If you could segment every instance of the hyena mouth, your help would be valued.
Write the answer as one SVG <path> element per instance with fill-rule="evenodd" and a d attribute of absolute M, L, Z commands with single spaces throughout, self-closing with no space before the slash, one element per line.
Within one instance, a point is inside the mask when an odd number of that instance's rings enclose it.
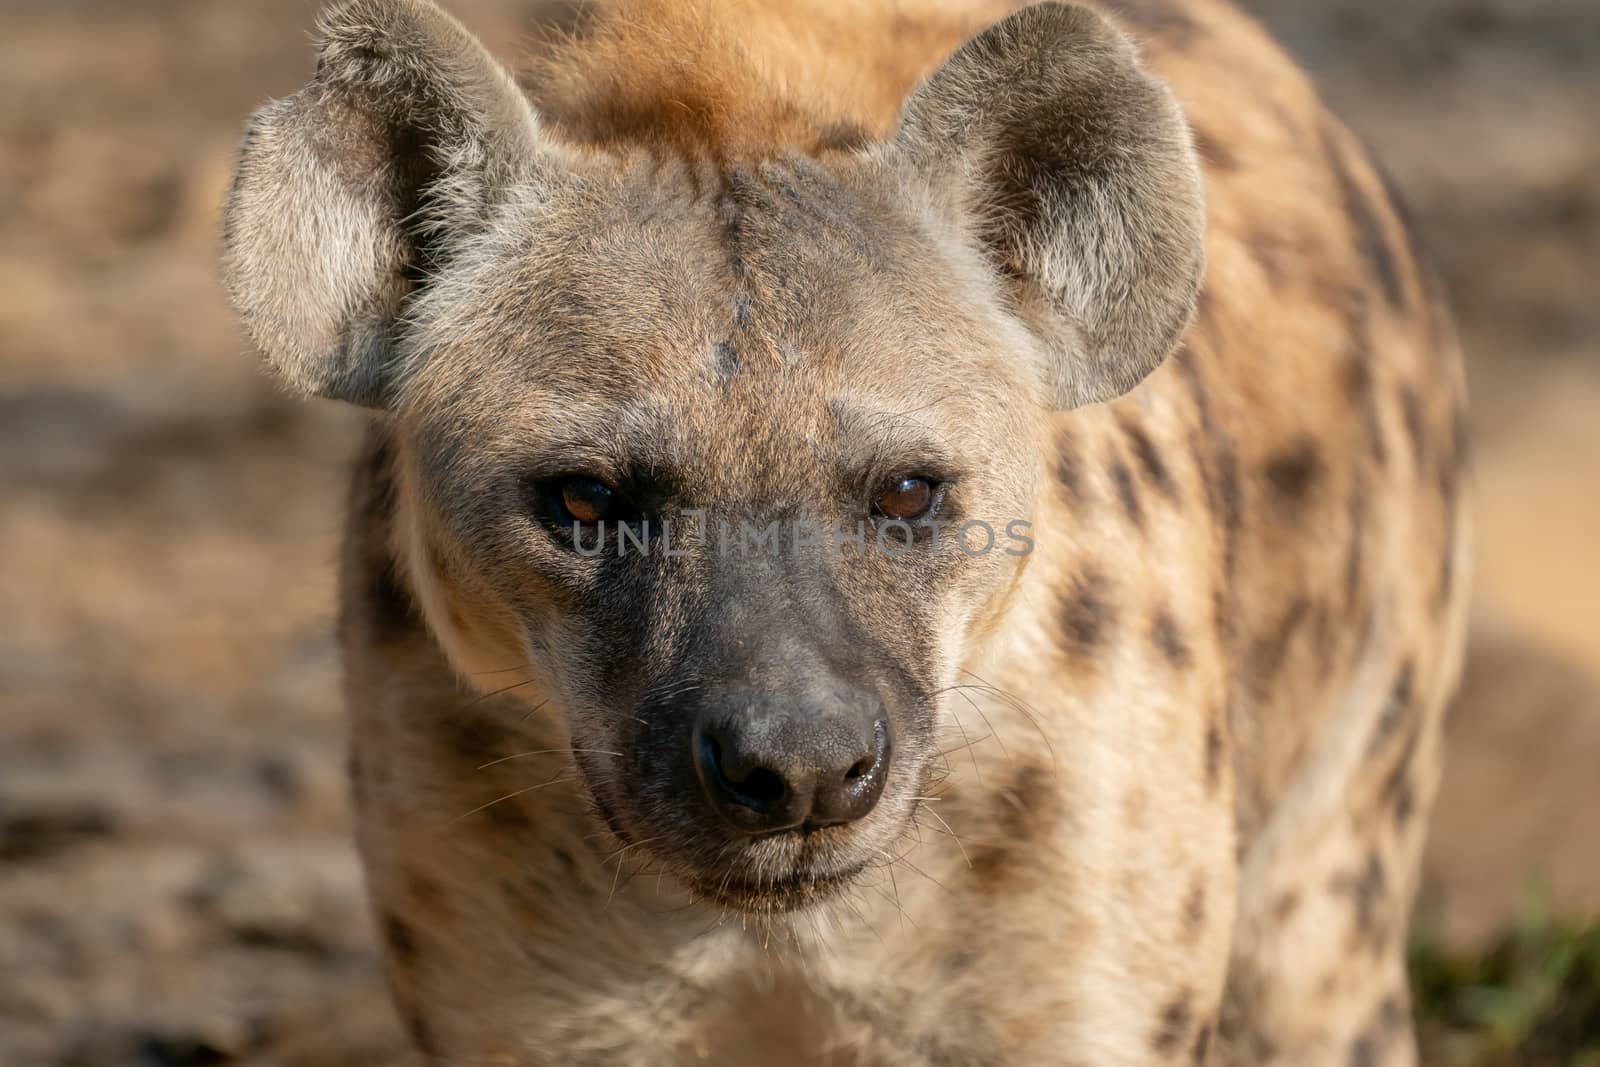
<path fill-rule="evenodd" d="M 827 902 L 846 892 L 869 864 L 864 862 L 836 871 L 797 870 L 771 878 L 751 879 L 741 874 L 690 879 L 690 889 L 708 903 L 725 908 L 753 914 L 791 913 Z"/>
<path fill-rule="evenodd" d="M 784 855 L 738 855 L 710 864 L 686 862 L 681 854 L 675 855 L 661 836 L 635 833 L 613 811 L 602 794 L 590 794 L 595 812 L 619 844 L 643 860 L 645 853 L 696 898 L 713 906 L 751 914 L 792 913 L 824 902 L 844 892 L 871 864 L 869 859 L 854 860 L 837 866 L 803 854 L 805 848 L 783 849 Z"/>

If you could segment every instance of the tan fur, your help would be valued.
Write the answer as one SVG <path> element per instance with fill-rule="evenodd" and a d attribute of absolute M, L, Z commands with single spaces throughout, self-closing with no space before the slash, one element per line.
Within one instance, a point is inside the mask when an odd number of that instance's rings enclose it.
<path fill-rule="evenodd" d="M 1402 953 L 1423 828 L 1439 770 L 1439 718 L 1459 669 L 1467 576 L 1461 370 L 1446 310 L 1368 157 L 1258 26 L 1219 0 L 1121 0 L 1094 5 L 1139 48 L 1078 7 L 1033 8 L 944 61 L 1013 4 L 924 0 L 653 0 L 585 5 L 529 67 L 531 108 L 469 36 L 422 0 L 359 0 L 332 15 L 317 81 L 258 116 L 229 209 L 229 282 L 268 361 L 295 386 L 378 408 L 353 490 L 342 615 L 359 835 L 397 1003 L 421 1051 L 446 1064 L 1208 1064 L 1385 1067 L 1415 1063 Z M 898 719 L 897 774 L 872 816 L 803 844 L 712 850 L 682 797 L 656 787 L 631 757 L 690 693 L 731 679 L 674 667 L 701 642 L 753 645 L 816 618 L 839 619 L 863 677 L 893 663 L 930 695 Z M 1032 554 L 833 564 L 822 600 L 806 599 L 812 572 L 730 568 L 696 544 L 689 562 L 659 565 L 646 596 L 560 551 L 526 517 L 523 472 L 578 462 L 616 479 L 643 452 L 681 501 L 742 514 L 845 506 L 820 494 L 854 464 L 914 454 L 933 441 L 959 471 L 952 504 L 969 517 L 1032 520 Z M 871 859 L 843 890 L 783 883 L 788 870 Z"/>

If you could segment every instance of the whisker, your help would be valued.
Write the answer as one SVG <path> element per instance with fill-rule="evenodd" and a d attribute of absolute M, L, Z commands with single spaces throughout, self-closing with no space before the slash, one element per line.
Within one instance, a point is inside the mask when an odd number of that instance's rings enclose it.
<path fill-rule="evenodd" d="M 936 810 L 929 808 L 928 813 L 938 820 L 945 830 L 956 842 L 969 869 L 973 869 L 973 863 L 960 837 L 946 821 Z"/>
<path fill-rule="evenodd" d="M 916 923 L 909 918 L 900 899 L 897 882 L 894 873 L 894 858 L 882 850 L 876 850 L 888 860 L 888 864 L 885 869 L 889 877 L 893 893 L 893 901 L 900 918 L 902 933 L 904 933 L 904 924 L 910 920 L 915 929 Z"/>
<path fill-rule="evenodd" d="M 1008 750 L 992 723 L 982 709 L 966 690 L 966 687 L 962 687 L 959 692 L 972 708 L 983 718 L 991 736 L 995 739 L 1008 763 L 1011 758 Z"/>
<path fill-rule="evenodd" d="M 509 761 L 543 755 L 571 753 L 596 754 L 621 758 L 621 753 L 605 750 L 573 748 L 555 748 L 551 749 L 527 751 L 501 757 L 478 766 L 476 770 L 480 771 Z"/>
<path fill-rule="evenodd" d="M 532 670 L 532 666 L 528 664 L 523 664 L 515 666 L 499 669 L 468 673 L 468 677 L 483 677 L 509 673 L 517 671 Z"/>
<path fill-rule="evenodd" d="M 576 781 L 575 776 L 563 775 L 553 779 L 515 791 L 481 805 L 459 816 L 452 820 L 452 825 L 499 803 L 535 791 L 554 785 Z"/>
<path fill-rule="evenodd" d="M 529 709 L 522 717 L 519 721 L 519 726 L 524 723 L 535 714 L 549 704 L 548 699 L 538 703 Z"/>
<path fill-rule="evenodd" d="M 979 785 L 983 784 L 982 774 L 975 753 L 971 748 L 972 742 L 968 736 L 959 717 L 952 708 L 952 718 L 966 743 L 974 770 L 975 777 Z"/>
<path fill-rule="evenodd" d="M 995 686 L 974 672 L 965 668 L 961 668 L 962 673 L 978 680 L 986 689 L 1002 698 L 1015 710 L 1023 714 L 1038 733 L 1051 754 L 1053 773 L 1058 767 L 1058 761 L 1051 739 L 1040 723 L 1036 709 L 1014 694 Z"/>
<path fill-rule="evenodd" d="M 908 852 L 895 857 L 895 862 L 899 863 L 904 865 L 915 873 L 926 879 L 942 890 L 948 892 L 948 888 L 907 859 Z"/>
<path fill-rule="evenodd" d="M 485 693 L 463 705 L 461 710 L 472 708 L 487 700 L 513 691 L 534 684 L 536 680 L 530 679 Z"/>
<path fill-rule="evenodd" d="M 622 857 L 628 851 L 663 839 L 666 835 L 657 835 L 657 836 L 625 845 L 602 862 L 608 862 L 615 857 L 617 861 L 617 866 L 610 892 L 603 909 L 607 911 L 618 890 L 623 866 Z"/>

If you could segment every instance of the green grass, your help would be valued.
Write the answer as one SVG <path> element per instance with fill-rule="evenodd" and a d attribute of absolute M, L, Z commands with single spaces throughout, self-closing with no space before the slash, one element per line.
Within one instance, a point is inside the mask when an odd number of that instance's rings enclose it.
<path fill-rule="evenodd" d="M 1425 1067 L 1600 1067 L 1600 919 L 1585 923 L 1552 918 L 1535 912 L 1487 951 L 1474 955 L 1446 951 L 1424 933 L 1413 940 L 1410 965 Z"/>

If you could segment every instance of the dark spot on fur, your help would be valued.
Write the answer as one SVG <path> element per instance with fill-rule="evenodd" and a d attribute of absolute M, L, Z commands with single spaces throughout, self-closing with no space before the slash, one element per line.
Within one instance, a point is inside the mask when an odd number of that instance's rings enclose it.
<path fill-rule="evenodd" d="M 512 833 L 523 833 L 529 831 L 529 821 L 527 813 L 519 798 L 511 798 L 488 805 L 482 813 L 496 829 Z"/>
<path fill-rule="evenodd" d="M 396 962 L 406 966 L 412 965 L 417 958 L 418 950 L 414 935 L 409 925 L 395 914 L 385 915 L 382 925 L 384 942 L 392 959 Z"/>
<path fill-rule="evenodd" d="M 1441 458 L 1438 465 L 1438 475 L 1442 517 L 1446 532 L 1445 542 L 1441 551 L 1433 599 L 1434 611 L 1442 614 L 1450 607 L 1456 582 L 1456 557 L 1461 530 L 1458 520 L 1461 481 L 1468 466 L 1470 448 L 1465 410 L 1458 406 L 1452 416 L 1448 457 Z"/>
<path fill-rule="evenodd" d="M 1310 647 L 1316 657 L 1317 667 L 1321 676 L 1328 676 L 1332 672 L 1339 640 L 1343 633 L 1335 634 L 1335 616 L 1327 601 L 1318 601 L 1313 608 L 1308 627 Z"/>
<path fill-rule="evenodd" d="M 971 846 L 969 852 L 973 874 L 986 889 L 999 890 L 1014 876 L 1030 868 L 1032 853 L 1054 830 L 1062 815 L 1059 796 L 1052 771 L 1047 767 L 1032 763 L 1022 763 L 1014 767 L 994 792 L 996 833 L 989 841 Z"/>
<path fill-rule="evenodd" d="M 1401 263 L 1390 244 L 1377 203 L 1363 190 L 1349 159 L 1338 140 L 1338 132 L 1330 121 L 1324 132 L 1324 146 L 1336 180 L 1343 209 L 1352 232 L 1356 250 L 1378 282 L 1389 305 L 1396 310 L 1404 310 L 1406 300 Z"/>
<path fill-rule="evenodd" d="M 719 379 L 726 380 L 737 375 L 741 369 L 741 360 L 737 350 L 731 342 L 723 341 L 715 345 L 712 352 L 712 362 L 714 371 Z"/>
<path fill-rule="evenodd" d="M 1349 1059 L 1350 1067 L 1376 1067 L 1393 1045 L 1406 1031 L 1407 1015 L 1404 1003 L 1401 997 L 1392 994 L 1384 998 L 1372 1019 L 1350 1046 Z"/>
<path fill-rule="evenodd" d="M 1390 807 L 1397 825 L 1404 826 L 1410 819 L 1414 811 L 1415 799 L 1411 778 L 1411 769 L 1419 746 L 1422 725 L 1413 718 L 1413 723 L 1397 760 L 1386 776 L 1380 788 L 1380 801 Z"/>
<path fill-rule="evenodd" d="M 1351 1066 L 1355 1067 L 1359 1063 L 1376 1064 L 1405 1033 L 1407 1025 L 1407 1014 L 1403 998 L 1392 993 L 1382 1001 L 1372 1019 L 1351 1046 Z"/>
<path fill-rule="evenodd" d="M 1156 648 L 1172 667 L 1179 669 L 1186 667 L 1190 659 L 1190 652 L 1176 621 L 1168 610 L 1163 609 L 1157 615 L 1152 626 L 1151 639 Z"/>
<path fill-rule="evenodd" d="M 1291 889 L 1285 891 L 1276 898 L 1271 907 L 1271 912 L 1274 922 L 1280 926 L 1288 922 L 1298 910 L 1301 902 L 1299 892 Z"/>
<path fill-rule="evenodd" d="M 1201 1027 L 1197 1033 L 1191 1052 L 1191 1059 L 1195 1067 L 1203 1067 L 1208 1061 L 1212 1032 L 1212 1028 L 1209 1024 Z"/>
<path fill-rule="evenodd" d="M 1369 853 L 1366 863 L 1361 869 L 1336 876 L 1330 885 L 1330 890 L 1339 895 L 1349 897 L 1352 911 L 1352 932 L 1355 943 L 1376 951 L 1383 948 L 1387 940 L 1387 929 L 1389 885 L 1387 872 L 1381 856 L 1375 850 Z"/>
<path fill-rule="evenodd" d="M 1189 993 L 1183 992 L 1163 1009 L 1162 1013 L 1151 1042 L 1152 1046 L 1158 1053 L 1169 1054 L 1177 1050 L 1187 1035 L 1191 1021 L 1192 1012 Z"/>
<path fill-rule="evenodd" d="M 1376 755 L 1412 716 L 1414 711 L 1414 680 L 1415 670 L 1413 661 L 1408 660 L 1400 667 L 1392 684 L 1384 706 L 1376 724 L 1368 748 L 1369 755 Z"/>
<path fill-rule="evenodd" d="M 1184 900 L 1182 919 L 1182 936 L 1185 941 L 1193 942 L 1203 930 L 1207 911 L 1207 897 L 1205 881 L 1203 875 L 1197 874 L 1193 878 L 1188 892 Z"/>
<path fill-rule="evenodd" d="M 1374 387 L 1374 379 L 1371 365 L 1365 351 L 1353 346 L 1356 339 L 1352 337 L 1352 347 L 1345 355 L 1341 373 L 1343 386 L 1347 397 L 1353 406 L 1363 406 L 1373 397 Z"/>
<path fill-rule="evenodd" d="M 483 763 L 506 754 L 517 742 L 520 735 L 505 725 L 483 714 L 474 714 L 464 710 L 454 714 L 430 715 L 427 720 L 433 735 L 452 752 L 468 760 Z"/>
<path fill-rule="evenodd" d="M 1225 533 L 1224 577 L 1230 581 L 1236 570 L 1238 537 L 1242 526 L 1243 496 L 1237 456 L 1230 441 L 1226 447 L 1219 447 L 1216 454 L 1217 466 L 1217 505 Z"/>
<path fill-rule="evenodd" d="M 1422 247 L 1408 197 L 1402 192 L 1390 171 L 1371 151 L 1369 146 L 1363 144 L 1362 149 L 1369 166 L 1377 176 L 1390 206 L 1399 224 L 1411 265 L 1415 271 L 1425 294 L 1434 306 L 1436 322 L 1448 314 L 1442 311 L 1445 300 L 1435 267 L 1430 257 Z"/>
<path fill-rule="evenodd" d="M 1081 505 L 1084 500 L 1084 487 L 1079 458 L 1074 440 L 1063 432 L 1056 437 L 1053 466 L 1055 477 L 1065 490 L 1068 497 L 1073 503 Z"/>
<path fill-rule="evenodd" d="M 1220 783 L 1224 745 L 1223 733 L 1218 720 L 1221 715 L 1214 715 L 1212 720 L 1207 726 L 1204 745 L 1204 776 L 1208 792 L 1214 792 Z"/>
<path fill-rule="evenodd" d="M 1230 172 L 1238 169 L 1239 162 L 1235 154 L 1226 144 L 1199 127 L 1192 127 L 1196 149 L 1204 165 L 1212 170 L 1220 172 Z"/>
<path fill-rule="evenodd" d="M 444 886 L 425 873 L 414 868 L 406 870 L 406 891 L 420 913 L 430 915 L 442 915 L 452 911 L 451 899 Z"/>
<path fill-rule="evenodd" d="M 557 847 L 553 854 L 564 874 L 570 878 L 576 879 L 579 875 L 579 867 L 576 859 L 570 850 L 564 847 Z"/>
<path fill-rule="evenodd" d="M 1380 470 L 1388 463 L 1388 445 L 1379 411 L 1375 375 L 1372 360 L 1373 342 L 1371 332 L 1369 302 L 1363 290 L 1352 288 L 1339 288 L 1324 298 L 1341 308 L 1345 324 L 1345 346 L 1340 373 L 1342 387 L 1352 407 L 1358 411 L 1361 427 L 1374 463 Z"/>
<path fill-rule="evenodd" d="M 1132 445 L 1136 457 L 1149 483 L 1170 501 L 1178 497 L 1178 487 L 1160 453 L 1142 426 L 1128 418 L 1124 417 L 1118 419 L 1122 430 Z"/>
<path fill-rule="evenodd" d="M 1402 385 L 1398 391 L 1398 399 L 1416 467 L 1419 472 L 1423 469 L 1426 452 L 1425 424 L 1420 400 L 1415 389 L 1408 385 Z"/>
<path fill-rule="evenodd" d="M 1120 502 L 1130 521 L 1142 528 L 1143 524 L 1142 509 L 1131 472 L 1121 457 L 1117 456 L 1113 460 L 1109 469 L 1109 473 L 1117 492 Z"/>
<path fill-rule="evenodd" d="M 1291 506 L 1301 506 L 1310 497 L 1324 473 L 1324 465 L 1314 441 L 1306 437 L 1297 440 L 1294 444 L 1269 458 L 1264 468 L 1264 474 L 1268 484 L 1278 499 Z"/>
<path fill-rule="evenodd" d="M 1364 568 L 1366 531 L 1366 513 L 1367 505 L 1365 483 L 1358 474 L 1351 488 L 1347 503 L 1347 519 L 1349 527 L 1349 538 L 1344 572 L 1345 602 L 1347 609 L 1353 609 L 1359 600 Z"/>
<path fill-rule="evenodd" d="M 1208 507 L 1222 534 L 1224 584 L 1229 586 L 1236 567 L 1238 541 L 1243 522 L 1243 497 L 1236 446 L 1232 439 L 1215 419 L 1197 355 L 1192 346 L 1184 345 L 1172 358 L 1185 378 L 1199 419 L 1201 434 L 1192 446 L 1202 485 L 1206 487 Z"/>
<path fill-rule="evenodd" d="M 415 1048 L 426 1057 L 432 1058 L 438 1056 L 439 1052 L 430 1027 L 420 1013 L 413 1010 L 404 1013 L 405 1027 Z"/>
<path fill-rule="evenodd" d="M 1256 233 L 1249 238 L 1248 246 L 1252 256 L 1260 268 L 1270 288 L 1277 289 L 1282 287 L 1291 274 L 1297 251 L 1280 237 Z"/>
<path fill-rule="evenodd" d="M 1282 670 L 1290 647 L 1311 615 L 1311 604 L 1308 598 L 1303 595 L 1296 597 L 1285 611 L 1279 623 L 1252 641 L 1247 657 L 1253 680 L 1259 693 L 1269 693 Z"/>
<path fill-rule="evenodd" d="M 1370 453 L 1377 468 L 1382 469 L 1387 466 L 1389 454 L 1388 444 L 1375 399 L 1364 406 L 1361 416 L 1362 429 L 1367 439 Z"/>
<path fill-rule="evenodd" d="M 1114 620 L 1114 609 L 1108 601 L 1108 584 L 1103 575 L 1090 567 L 1074 576 L 1063 596 L 1061 608 L 1061 627 L 1063 639 L 1069 650 L 1082 654 L 1093 652 L 1107 637 Z"/>
<path fill-rule="evenodd" d="M 1410 821 L 1415 809 L 1415 799 L 1412 787 L 1408 777 L 1401 777 L 1392 791 L 1392 809 L 1396 825 L 1403 827 Z"/>
<path fill-rule="evenodd" d="M 359 810 L 364 804 L 366 797 L 366 782 L 363 762 L 358 749 L 352 744 L 347 753 L 346 766 L 351 798 L 355 808 Z"/>

